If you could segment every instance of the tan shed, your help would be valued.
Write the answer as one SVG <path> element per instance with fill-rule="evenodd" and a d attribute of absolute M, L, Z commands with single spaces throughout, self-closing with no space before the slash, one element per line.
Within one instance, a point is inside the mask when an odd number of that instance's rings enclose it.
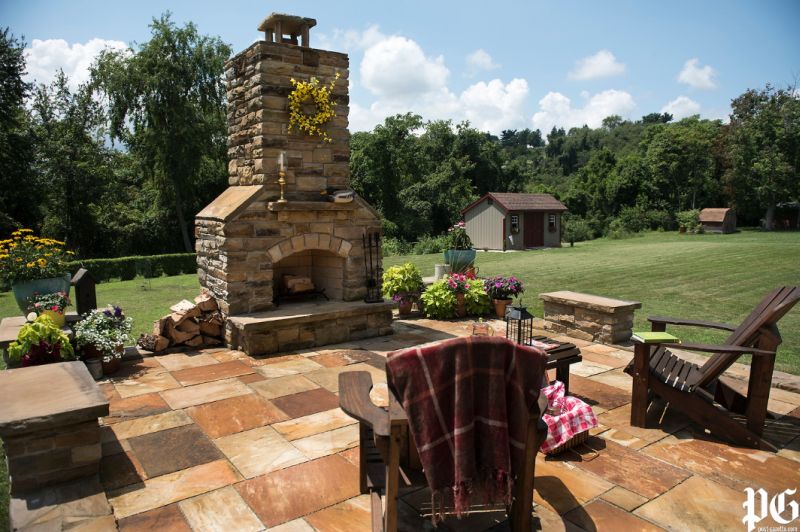
<path fill-rule="evenodd" d="M 522 249 L 541 247 L 560 247 L 560 215 L 567 210 L 565 205 L 549 194 L 500 193 L 489 192 L 462 210 L 467 232 L 475 249 L 499 250 Z"/>
<path fill-rule="evenodd" d="M 707 208 L 702 210 L 699 215 L 699 221 L 702 227 L 705 232 L 714 232 L 726 234 L 736 232 L 736 216 L 732 209 L 728 208 Z"/>

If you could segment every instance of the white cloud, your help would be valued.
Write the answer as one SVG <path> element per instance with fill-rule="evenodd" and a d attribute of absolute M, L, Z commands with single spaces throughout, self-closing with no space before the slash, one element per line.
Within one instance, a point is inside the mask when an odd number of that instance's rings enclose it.
<path fill-rule="evenodd" d="M 486 130 L 497 133 L 505 129 L 510 129 L 524 126 L 524 118 L 525 106 L 529 93 L 527 80 L 521 79 L 513 79 L 507 85 L 497 78 L 487 83 L 479 82 L 467 88 L 459 97 L 460 106 L 464 117 L 470 121 L 471 125 L 482 131 Z"/>
<path fill-rule="evenodd" d="M 699 114 L 701 107 L 699 103 L 685 96 L 679 96 L 662 107 L 660 111 L 662 113 L 670 113 L 676 121 L 680 119 Z"/>
<path fill-rule="evenodd" d="M 712 67 L 708 65 L 700 67 L 698 57 L 687 60 L 677 78 L 679 82 L 686 84 L 696 89 L 709 90 L 716 88 L 716 84 L 714 78 L 717 73 Z"/>
<path fill-rule="evenodd" d="M 468 87 L 459 94 L 452 92 L 448 85 L 450 73 L 442 56 L 428 56 L 415 41 L 401 36 L 383 36 L 378 31 L 366 32 L 343 39 L 357 46 L 366 46 L 360 66 L 360 85 L 366 88 L 375 99 L 367 105 L 351 102 L 349 124 L 352 131 L 370 130 L 389 116 L 399 113 L 415 112 L 429 120 L 441 119 L 468 120 L 476 128 L 498 133 L 503 129 L 525 126 L 525 106 L 528 96 L 528 83 L 523 79 L 514 79 L 507 83 L 500 80 L 480 81 Z M 481 64 L 486 67 L 494 64 L 487 53 Z"/>
<path fill-rule="evenodd" d="M 577 61 L 574 70 L 568 74 L 569 79 L 580 80 L 586 80 L 619 75 L 625 72 L 626 68 L 624 64 L 617 61 L 614 55 L 609 51 L 604 49 L 599 51 L 595 54 L 584 58 Z"/>
<path fill-rule="evenodd" d="M 33 40 L 30 47 L 24 50 L 28 73 L 25 77 L 25 81 L 49 84 L 55 77 L 58 70 L 62 69 L 69 79 L 69 84 L 72 89 L 89 80 L 89 67 L 101 51 L 105 49 L 126 50 L 128 46 L 120 41 L 95 38 L 85 43 L 75 43 L 71 45 L 63 39 Z"/>
<path fill-rule="evenodd" d="M 386 38 L 384 34 L 381 33 L 378 25 L 372 25 L 363 31 L 334 29 L 332 35 L 320 33 L 315 36 L 312 46 L 321 49 L 346 52 L 358 50 L 363 50 Z"/>
<path fill-rule="evenodd" d="M 467 56 L 466 61 L 468 68 L 467 76 L 475 76 L 479 71 L 488 71 L 500 68 L 501 65 L 494 63 L 491 55 L 482 49 L 478 49 Z"/>
<path fill-rule="evenodd" d="M 604 118 L 611 115 L 619 115 L 626 117 L 636 106 L 633 98 L 628 92 L 611 89 L 601 92 L 590 97 L 582 109 L 573 107 L 570 99 L 561 93 L 555 92 L 549 92 L 539 102 L 540 111 L 536 112 L 531 119 L 533 126 L 541 130 L 543 134 L 547 134 L 555 126 L 567 129 L 587 125 L 593 128 L 601 126 Z"/>
<path fill-rule="evenodd" d="M 415 41 L 399 36 L 392 36 L 379 41 L 366 49 L 360 68 L 362 84 L 377 97 L 395 100 L 415 100 L 420 96 L 446 88 L 449 71 L 445 65 L 443 56 L 427 57 L 421 48 Z"/>

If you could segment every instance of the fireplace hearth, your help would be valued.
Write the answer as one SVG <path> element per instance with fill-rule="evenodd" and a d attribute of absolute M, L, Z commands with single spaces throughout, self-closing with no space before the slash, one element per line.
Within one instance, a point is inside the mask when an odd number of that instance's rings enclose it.
<path fill-rule="evenodd" d="M 308 48 L 309 30 L 316 23 L 313 19 L 273 14 L 258 27 L 267 37 L 230 59 L 226 65 L 229 143 L 229 187 L 197 215 L 195 225 L 199 283 L 215 297 L 226 318 L 226 343 L 251 355 L 324 345 L 391 333 L 391 302 L 364 302 L 374 298 L 375 270 L 380 270 L 380 255 L 364 243 L 378 241 L 381 228 L 380 216 L 364 199 L 352 194 L 335 194 L 349 189 L 349 133 L 347 128 L 349 60 L 346 54 Z M 294 88 L 291 79 L 306 81 L 314 77 L 325 83 L 340 76 L 331 96 L 337 115 L 324 126 L 330 141 L 289 130 L 288 96 Z M 293 294 L 288 288 L 289 279 L 302 289 Z M 301 296 L 323 296 L 304 300 Z"/>

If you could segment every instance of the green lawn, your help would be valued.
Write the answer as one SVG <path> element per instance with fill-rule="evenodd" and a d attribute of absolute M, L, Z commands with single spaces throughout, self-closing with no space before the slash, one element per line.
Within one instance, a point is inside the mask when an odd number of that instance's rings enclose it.
<path fill-rule="evenodd" d="M 121 306 L 126 314 L 134 319 L 133 334 L 137 338 L 141 332 L 151 333 L 153 321 L 169 313 L 169 307 L 182 299 L 192 300 L 199 292 L 200 288 L 196 274 L 148 279 L 139 278 L 129 281 L 110 282 L 97 285 L 97 302 L 100 307 L 110 304 Z M 11 292 L 0 293 L 0 318 L 21 314 Z M 74 310 L 73 306 L 67 310 Z"/>
<path fill-rule="evenodd" d="M 651 233 L 624 240 L 601 239 L 568 247 L 509 253 L 478 253 L 476 261 L 480 277 L 502 274 L 519 276 L 527 288 L 523 300 L 538 316 L 542 316 L 542 303 L 538 298 L 539 293 L 560 290 L 571 290 L 642 302 L 642 308 L 636 312 L 635 329 L 648 330 L 647 315 L 661 315 L 710 320 L 738 324 L 771 289 L 785 285 L 800 285 L 800 232 L 763 233 L 755 230 L 728 235 L 680 235 L 676 233 Z M 778 352 L 777 369 L 800 375 L 800 303 L 779 324 L 784 341 Z M 434 264 L 444 262 L 441 254 L 419 256 L 387 257 L 384 261 L 385 267 L 409 261 L 418 265 L 425 276 L 433 275 Z M 685 341 L 711 342 L 724 340 L 725 333 L 706 332 L 699 329 L 681 328 L 678 334 Z"/>

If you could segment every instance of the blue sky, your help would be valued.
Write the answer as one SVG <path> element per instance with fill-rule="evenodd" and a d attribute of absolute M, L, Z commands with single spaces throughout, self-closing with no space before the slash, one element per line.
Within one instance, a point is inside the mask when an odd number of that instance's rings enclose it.
<path fill-rule="evenodd" d="M 707 118 L 726 118 L 731 100 L 749 88 L 760 88 L 769 82 L 782 88 L 800 78 L 800 2 L 792 0 L 738 1 L 577 1 L 474 1 L 446 2 L 407 0 L 403 2 L 359 1 L 322 2 L 304 1 L 153 2 L 146 0 L 131 2 L 5 0 L 0 6 L 0 21 L 28 43 L 29 72 L 39 81 L 47 81 L 59 65 L 77 81 L 85 78 L 86 67 L 100 48 L 147 41 L 150 19 L 169 9 L 178 23 L 192 20 L 203 34 L 218 35 L 238 53 L 259 37 L 258 23 L 272 11 L 317 18 L 318 24 L 311 33 L 312 46 L 350 53 L 351 65 L 351 130 L 370 129 L 390 113 L 415 111 L 427 118 L 467 119 L 478 128 L 498 133 L 503 129 L 531 127 L 547 131 L 553 126 L 599 125 L 605 115 L 618 114 L 634 119 L 651 112 L 669 111 L 679 117 L 697 113 Z"/>

